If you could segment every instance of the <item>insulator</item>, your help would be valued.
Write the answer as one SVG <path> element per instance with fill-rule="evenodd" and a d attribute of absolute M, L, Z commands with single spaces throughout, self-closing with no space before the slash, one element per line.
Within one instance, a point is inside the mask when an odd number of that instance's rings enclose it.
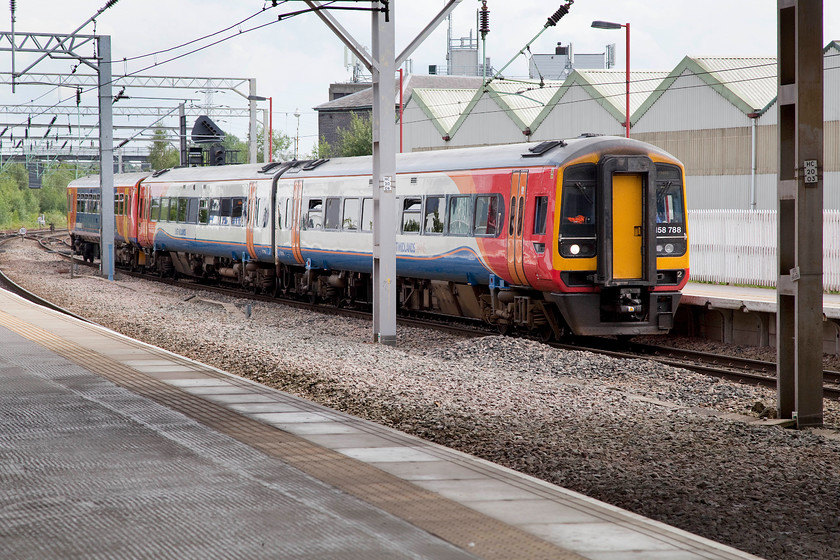
<path fill-rule="evenodd" d="M 15 13 L 16 9 L 16 0 L 10 0 L 10 9 L 13 15 Z"/>
<path fill-rule="evenodd" d="M 568 5 L 564 5 L 559 8 L 553 15 L 549 17 L 545 27 L 555 26 L 560 19 L 569 13 Z"/>
<path fill-rule="evenodd" d="M 490 21 L 489 23 L 490 16 L 490 12 L 487 6 L 486 0 L 484 0 L 480 11 L 479 22 L 480 20 L 479 30 L 483 37 L 490 32 Z"/>

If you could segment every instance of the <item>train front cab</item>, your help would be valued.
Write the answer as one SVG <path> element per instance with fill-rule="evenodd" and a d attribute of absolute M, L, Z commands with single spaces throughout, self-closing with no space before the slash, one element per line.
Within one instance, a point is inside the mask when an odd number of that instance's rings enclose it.
<path fill-rule="evenodd" d="M 559 178 L 560 210 L 555 232 L 557 241 L 553 257 L 562 292 L 549 295 L 557 305 L 572 331 L 581 335 L 633 335 L 666 333 L 673 325 L 674 315 L 680 299 L 680 291 L 688 280 L 688 237 L 686 228 L 683 171 L 678 163 L 652 155 L 606 155 L 595 161 L 578 162 L 566 167 Z"/>

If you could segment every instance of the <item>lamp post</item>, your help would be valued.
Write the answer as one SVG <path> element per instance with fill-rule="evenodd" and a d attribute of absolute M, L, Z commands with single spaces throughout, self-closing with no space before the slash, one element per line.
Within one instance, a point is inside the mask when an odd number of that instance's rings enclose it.
<path fill-rule="evenodd" d="M 626 118 L 625 123 L 626 137 L 630 138 L 630 23 L 623 24 L 604 21 L 593 21 L 590 27 L 598 29 L 617 29 L 626 28 L 626 79 L 625 108 Z"/>
<path fill-rule="evenodd" d="M 301 115 L 298 108 L 293 114 L 297 121 L 295 141 L 295 147 L 294 158 L 296 161 L 298 157 L 299 135 L 299 119 Z"/>

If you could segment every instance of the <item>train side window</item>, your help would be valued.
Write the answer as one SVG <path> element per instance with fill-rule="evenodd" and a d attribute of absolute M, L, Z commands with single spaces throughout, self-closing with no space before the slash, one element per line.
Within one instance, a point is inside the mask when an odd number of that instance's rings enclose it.
<path fill-rule="evenodd" d="M 421 198 L 408 197 L 403 200 L 402 233 L 420 233 L 420 228 L 421 208 L 422 202 Z"/>
<path fill-rule="evenodd" d="M 516 212 L 516 197 L 512 195 L 510 202 L 510 209 L 509 228 L 508 234 L 511 238 L 514 233 L 515 222 Z"/>
<path fill-rule="evenodd" d="M 220 225 L 227 226 L 231 223 L 230 217 L 231 219 L 232 199 L 230 198 L 221 198 L 220 201 L 220 210 L 219 214 L 220 220 Z"/>
<path fill-rule="evenodd" d="M 92 195 L 92 207 L 91 212 L 94 213 L 99 214 L 100 212 L 100 198 L 98 194 L 96 195 Z"/>
<path fill-rule="evenodd" d="M 524 214 L 525 198 L 520 196 L 518 201 L 517 216 L 517 231 L 516 236 L 521 237 L 523 229 Z"/>
<path fill-rule="evenodd" d="M 178 199 L 175 197 L 169 197 L 169 207 L 168 222 L 177 222 L 178 206 Z"/>
<path fill-rule="evenodd" d="M 199 198 L 188 198 L 187 201 L 187 206 L 186 219 L 187 223 L 194 224 L 198 223 L 199 205 Z"/>
<path fill-rule="evenodd" d="M 322 199 L 310 199 L 308 202 L 308 209 L 305 221 L 305 229 L 316 230 L 321 230 L 323 227 L 323 203 Z"/>
<path fill-rule="evenodd" d="M 441 212 L 444 205 L 444 197 L 440 196 L 430 196 L 426 198 L 424 217 L 424 233 L 429 234 L 442 234 L 444 230 L 444 217 Z"/>
<path fill-rule="evenodd" d="M 159 221 L 165 222 L 168 221 L 169 205 L 169 198 L 161 198 L 160 200 Z"/>
<path fill-rule="evenodd" d="M 188 199 L 180 196 L 177 200 L 177 216 L 176 221 L 180 223 L 185 223 L 187 220 L 187 213 Z"/>
<path fill-rule="evenodd" d="M 209 199 L 205 198 L 201 198 L 199 202 L 198 213 L 198 222 L 201 224 L 208 224 L 209 220 Z"/>
<path fill-rule="evenodd" d="M 160 217 L 160 199 L 156 197 L 151 199 L 150 217 L 149 215 L 150 221 L 159 221 Z"/>
<path fill-rule="evenodd" d="M 209 204 L 208 223 L 211 225 L 219 225 L 220 221 L 220 199 L 213 198 L 215 199 L 209 199 Z"/>
<path fill-rule="evenodd" d="M 348 198 L 344 200 L 342 227 L 346 231 L 355 231 L 358 229 L 359 207 L 359 198 Z"/>
<path fill-rule="evenodd" d="M 481 236 L 495 236 L 497 232 L 498 202 L 498 197 L 495 195 L 481 195 L 476 197 L 475 205 L 474 228 L 474 235 Z"/>
<path fill-rule="evenodd" d="M 286 229 L 289 229 L 291 222 L 292 203 L 291 199 L 286 199 L 284 212 Z M 278 215 L 278 228 L 281 225 L 279 221 L 280 217 Z"/>
<path fill-rule="evenodd" d="M 231 225 L 236 226 L 242 226 L 247 218 L 247 214 L 245 208 L 245 198 L 232 198 L 231 219 Z"/>
<path fill-rule="evenodd" d="M 449 210 L 448 214 L 449 230 L 449 235 L 470 235 L 471 219 L 470 213 L 471 209 L 470 196 L 454 196 L 449 199 Z"/>
<path fill-rule="evenodd" d="M 367 232 L 371 232 L 373 227 L 373 198 L 363 198 L 362 214 L 361 225 L 361 230 Z"/>
<path fill-rule="evenodd" d="M 78 196 L 76 203 L 76 212 L 79 213 L 84 213 L 85 211 L 85 202 L 83 198 L 81 198 L 85 195 L 78 194 L 77 196 Z"/>
<path fill-rule="evenodd" d="M 548 197 L 544 196 L 539 196 L 535 198 L 534 219 L 534 235 L 544 235 L 546 231 L 548 204 Z"/>
<path fill-rule="evenodd" d="M 123 193 L 117 193 L 115 197 L 114 204 L 114 211 L 115 215 L 124 215 L 123 206 Z"/>
<path fill-rule="evenodd" d="M 326 206 L 324 216 L 324 229 L 331 230 L 336 230 L 341 228 L 341 198 L 328 198 L 326 201 Z"/>

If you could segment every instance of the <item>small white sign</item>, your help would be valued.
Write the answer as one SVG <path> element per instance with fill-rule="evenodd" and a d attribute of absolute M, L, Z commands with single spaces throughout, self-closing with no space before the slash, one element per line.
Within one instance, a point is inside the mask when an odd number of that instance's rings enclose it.
<path fill-rule="evenodd" d="M 383 181 L 383 187 L 385 192 L 391 192 L 392 190 L 392 177 L 390 176 L 384 176 Z"/>
<path fill-rule="evenodd" d="M 818 160 L 805 160 L 803 168 L 804 168 L 804 181 L 806 184 L 811 183 L 818 183 Z"/>

